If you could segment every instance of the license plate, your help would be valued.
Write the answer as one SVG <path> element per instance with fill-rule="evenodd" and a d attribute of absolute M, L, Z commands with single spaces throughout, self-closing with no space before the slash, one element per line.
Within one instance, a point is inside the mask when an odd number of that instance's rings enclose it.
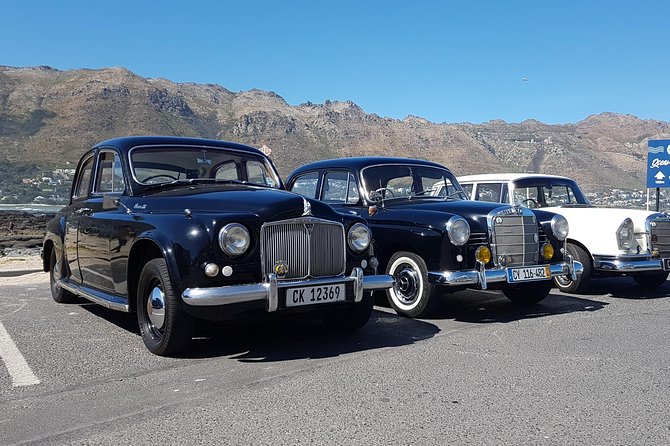
<path fill-rule="evenodd" d="M 508 282 L 511 283 L 547 279 L 551 277 L 550 270 L 548 266 L 535 266 L 533 267 L 510 268 L 507 270 Z"/>
<path fill-rule="evenodd" d="M 670 271 L 670 258 L 664 258 L 666 259 L 662 259 L 663 269 L 665 271 Z"/>
<path fill-rule="evenodd" d="M 287 289 L 286 296 L 286 306 L 291 307 L 316 304 L 343 301 L 346 299 L 345 292 L 345 284 L 333 284 L 327 285 L 293 288 Z"/>

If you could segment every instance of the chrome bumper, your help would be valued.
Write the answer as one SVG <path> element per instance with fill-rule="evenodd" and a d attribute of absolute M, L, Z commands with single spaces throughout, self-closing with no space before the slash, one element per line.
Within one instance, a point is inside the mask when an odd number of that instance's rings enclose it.
<path fill-rule="evenodd" d="M 274 274 L 270 274 L 268 282 L 253 284 L 237 285 L 206 288 L 187 288 L 182 294 L 183 303 L 194 306 L 218 306 L 257 301 L 265 301 L 267 312 L 272 312 L 278 309 L 279 289 L 346 283 L 352 282 L 354 291 L 354 302 L 360 302 L 365 291 L 379 290 L 391 288 L 394 284 L 394 278 L 389 275 L 364 276 L 362 268 L 353 268 L 351 276 L 320 279 L 312 279 L 289 283 L 279 282 Z"/>
<path fill-rule="evenodd" d="M 455 271 L 431 272 L 428 273 L 429 282 L 440 285 L 450 286 L 469 285 L 480 285 L 482 289 L 486 289 L 488 283 L 494 283 L 507 282 L 507 273 L 506 269 L 485 269 L 481 270 Z M 559 276 L 569 275 L 576 281 L 576 276 L 582 274 L 583 266 L 579 261 L 570 260 L 549 265 L 551 278 Z"/>
<path fill-rule="evenodd" d="M 594 269 L 601 271 L 627 273 L 650 271 L 663 271 L 663 261 L 660 259 L 654 259 L 647 255 L 635 255 L 613 256 L 604 256 L 594 255 Z"/>

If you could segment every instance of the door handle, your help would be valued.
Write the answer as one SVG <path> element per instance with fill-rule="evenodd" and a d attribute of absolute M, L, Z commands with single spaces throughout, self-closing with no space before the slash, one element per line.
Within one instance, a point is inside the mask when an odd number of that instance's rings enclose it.
<path fill-rule="evenodd" d="M 83 207 L 82 208 L 78 208 L 76 211 L 76 213 L 83 215 L 89 215 L 92 213 L 92 209 L 91 208 Z"/>

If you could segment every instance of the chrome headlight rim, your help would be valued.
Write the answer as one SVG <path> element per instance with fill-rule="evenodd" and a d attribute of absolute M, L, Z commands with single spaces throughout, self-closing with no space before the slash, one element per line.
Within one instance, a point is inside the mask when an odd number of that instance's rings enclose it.
<path fill-rule="evenodd" d="M 372 239 L 370 230 L 367 225 L 359 222 L 350 227 L 347 233 L 347 242 L 350 249 L 357 253 L 360 253 L 366 250 L 370 245 Z"/>
<path fill-rule="evenodd" d="M 556 238 L 560 241 L 564 241 L 568 237 L 569 233 L 569 225 L 567 220 L 563 215 L 557 214 L 552 217 L 551 222 L 551 226 L 552 232 Z"/>
<path fill-rule="evenodd" d="M 627 217 L 618 227 L 616 233 L 617 243 L 620 250 L 631 250 L 632 244 L 634 237 L 634 224 L 631 218 Z M 626 231 L 627 235 L 622 236 L 622 231 Z"/>
<path fill-rule="evenodd" d="M 231 257 L 239 257 L 247 252 L 251 244 L 251 239 L 249 231 L 245 226 L 239 223 L 228 223 L 219 231 L 218 238 L 219 246 L 225 254 Z M 237 246 L 233 243 L 231 243 L 231 237 L 242 235 L 243 244 Z"/>
<path fill-rule="evenodd" d="M 469 239 L 471 233 L 469 224 L 463 217 L 457 216 L 453 216 L 447 221 L 446 226 L 446 230 L 450 240 L 452 244 L 457 246 L 461 246 L 467 243 Z"/>

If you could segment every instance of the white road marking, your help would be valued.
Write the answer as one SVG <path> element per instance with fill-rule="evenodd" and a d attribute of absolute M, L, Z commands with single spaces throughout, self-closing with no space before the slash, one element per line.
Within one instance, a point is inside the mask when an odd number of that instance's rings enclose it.
<path fill-rule="evenodd" d="M 26 386 L 39 384 L 40 381 L 33 372 L 4 327 L 0 322 L 0 358 L 2 358 L 9 373 L 14 387 Z"/>

